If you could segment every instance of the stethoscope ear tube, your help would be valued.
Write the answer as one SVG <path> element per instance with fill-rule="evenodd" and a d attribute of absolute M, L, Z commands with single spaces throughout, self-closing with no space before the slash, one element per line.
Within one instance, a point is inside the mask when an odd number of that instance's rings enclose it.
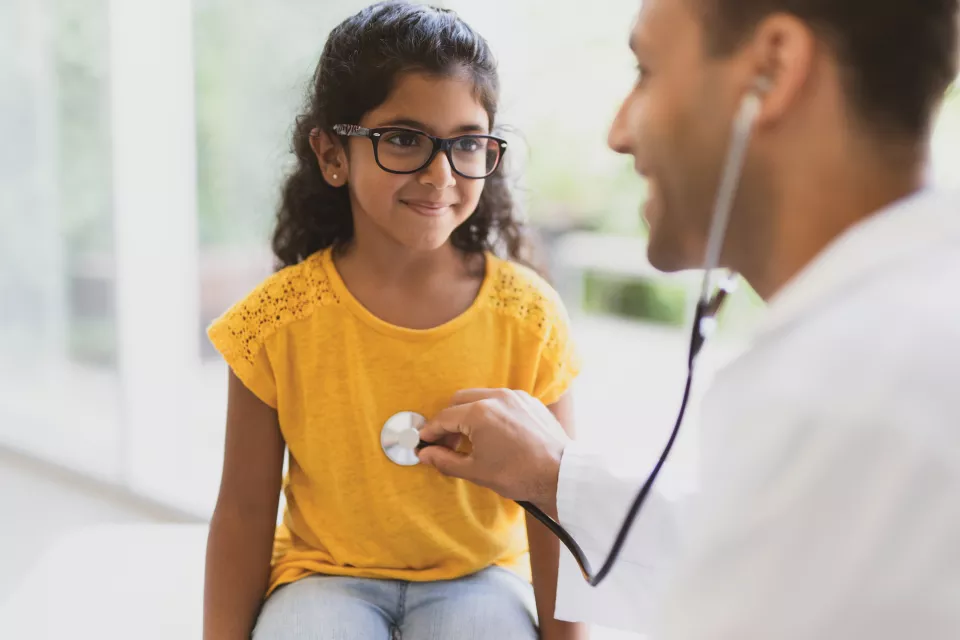
<path fill-rule="evenodd" d="M 669 438 L 655 466 L 636 495 L 619 529 L 613 545 L 599 571 L 593 574 L 588 558 L 576 541 L 562 526 L 533 504 L 521 501 L 519 505 L 555 534 L 571 553 L 578 564 L 585 580 L 592 586 L 598 586 L 607 576 L 616 562 L 635 521 L 675 443 L 690 399 L 696 358 L 715 325 L 715 317 L 728 294 L 733 291 L 736 276 L 732 273 L 721 283 L 717 295 L 711 296 L 712 287 L 711 274 L 719 266 L 728 224 L 754 123 L 761 109 L 762 85 L 743 99 L 733 123 L 733 129 L 712 215 L 703 266 L 704 270 L 702 286 L 691 331 L 686 381 L 680 409 Z"/>
<path fill-rule="evenodd" d="M 591 586 L 596 587 L 606 578 L 617 561 L 638 514 L 649 494 L 676 441 L 690 398 L 694 370 L 692 364 L 700 348 L 692 341 L 691 346 L 691 354 L 681 406 L 671 434 L 654 468 L 636 495 L 621 525 L 612 547 L 599 571 L 594 575 L 588 559 L 582 549 L 571 535 L 558 523 L 536 506 L 528 502 L 517 503 L 556 535 L 573 556 L 579 567 L 584 578 Z M 699 327 L 703 314 L 706 309 L 705 305 L 699 304 L 693 330 L 694 335 L 700 336 Z"/>

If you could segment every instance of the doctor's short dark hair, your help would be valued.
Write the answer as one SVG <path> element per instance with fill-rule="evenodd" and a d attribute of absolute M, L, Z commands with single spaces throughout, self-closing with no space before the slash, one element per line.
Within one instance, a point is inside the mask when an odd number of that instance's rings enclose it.
<path fill-rule="evenodd" d="M 832 48 L 840 63 L 846 69 L 845 90 L 852 106 L 873 130 L 911 139 L 920 139 L 929 133 L 936 107 L 957 74 L 958 39 L 958 0 L 695 0 L 701 7 L 709 47 L 714 56 L 732 53 L 764 18 L 775 13 L 791 14 L 805 22 Z"/>

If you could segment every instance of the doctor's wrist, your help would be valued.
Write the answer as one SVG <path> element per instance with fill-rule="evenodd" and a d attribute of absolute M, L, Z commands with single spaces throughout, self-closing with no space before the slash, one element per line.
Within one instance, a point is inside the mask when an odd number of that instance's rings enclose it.
<path fill-rule="evenodd" d="M 536 485 L 536 490 L 530 501 L 545 513 L 553 518 L 557 518 L 557 496 L 560 466 L 565 446 L 561 446 L 544 457 L 537 472 Z"/>

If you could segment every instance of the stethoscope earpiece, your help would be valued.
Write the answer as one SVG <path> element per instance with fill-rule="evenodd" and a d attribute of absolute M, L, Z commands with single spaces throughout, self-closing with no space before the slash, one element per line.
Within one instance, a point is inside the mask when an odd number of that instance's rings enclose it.
<path fill-rule="evenodd" d="M 773 86 L 773 81 L 771 77 L 766 75 L 760 75 L 755 78 L 753 92 L 761 97 L 769 92 Z"/>

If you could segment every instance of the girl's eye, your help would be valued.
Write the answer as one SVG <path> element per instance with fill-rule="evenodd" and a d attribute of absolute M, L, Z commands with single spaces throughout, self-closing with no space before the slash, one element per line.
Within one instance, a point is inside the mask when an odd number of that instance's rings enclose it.
<path fill-rule="evenodd" d="M 421 135 L 411 132 L 394 132 L 386 135 L 384 138 L 387 143 L 401 147 L 415 147 L 421 144 Z"/>
<path fill-rule="evenodd" d="M 456 150 L 466 152 L 477 152 L 485 146 L 479 138 L 462 138 L 456 142 Z"/>

